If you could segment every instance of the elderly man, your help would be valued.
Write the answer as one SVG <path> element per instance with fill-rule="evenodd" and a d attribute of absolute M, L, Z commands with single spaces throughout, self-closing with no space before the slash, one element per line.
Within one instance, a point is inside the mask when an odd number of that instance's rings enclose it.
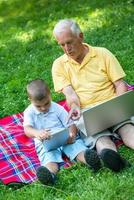
<path fill-rule="evenodd" d="M 75 21 L 69 19 L 65 19 L 59 21 L 55 26 L 53 32 L 54 36 L 58 43 L 64 51 L 64 55 L 61 56 L 54 61 L 52 69 L 52 74 L 54 86 L 56 92 L 62 92 L 65 96 L 68 103 L 71 109 L 68 116 L 75 120 L 80 118 L 80 110 L 110 99 L 116 95 L 120 95 L 127 91 L 127 87 L 123 79 L 125 75 L 124 71 L 115 57 L 110 51 L 105 48 L 91 46 L 83 42 L 83 34 L 79 26 Z M 91 148 L 95 148 L 99 156 L 103 161 L 105 166 L 114 171 L 119 171 L 123 169 L 129 163 L 120 156 L 112 139 L 112 131 L 106 130 L 100 134 L 96 134 L 95 136 L 90 138 L 94 141 L 95 146 L 91 146 Z M 134 129 L 133 122 L 130 120 L 117 125 L 113 128 L 117 135 L 121 137 L 125 145 L 133 149 L 134 149 Z"/>

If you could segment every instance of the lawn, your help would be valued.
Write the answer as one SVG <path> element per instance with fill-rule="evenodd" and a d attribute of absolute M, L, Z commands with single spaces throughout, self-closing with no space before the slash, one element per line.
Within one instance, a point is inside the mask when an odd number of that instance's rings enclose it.
<path fill-rule="evenodd" d="M 27 1 L 19 0 L 0 0 L 0 117 L 2 117 L 23 111 L 28 104 L 25 88 L 27 82 L 33 79 L 40 78 L 45 79 L 50 86 L 53 100 L 57 101 L 64 98 L 63 96 L 54 92 L 51 74 L 51 67 L 55 58 L 62 54 L 62 50 L 59 48 L 52 35 L 52 31 L 55 24 L 60 18 L 73 18 L 79 23 L 84 33 L 85 41 L 91 45 L 96 46 L 102 46 L 107 48 L 113 52 L 117 57 L 126 73 L 126 81 L 134 85 L 134 70 L 133 66 L 134 62 L 134 4 L 134 0 L 83 0 L 31 0 Z M 112 200 L 134 200 L 134 194 L 133 185 L 134 179 L 134 167 L 129 168 L 118 174 L 112 172 L 107 169 L 102 169 L 99 173 L 94 174 L 84 166 L 77 164 L 70 168 L 60 171 L 58 183 L 55 187 L 45 187 L 37 182 L 26 186 L 18 190 L 12 190 L 0 184 L 0 196 L 1 200 L 23 200 L 27 199 L 34 200 L 52 200 Z M 123 156 L 129 160 L 134 165 L 133 151 L 123 146 L 119 150 Z"/>

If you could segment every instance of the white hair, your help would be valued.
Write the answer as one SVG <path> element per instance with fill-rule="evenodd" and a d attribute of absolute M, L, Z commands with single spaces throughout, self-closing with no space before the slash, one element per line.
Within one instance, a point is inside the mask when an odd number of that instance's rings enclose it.
<path fill-rule="evenodd" d="M 53 32 L 54 36 L 58 35 L 62 32 L 63 32 L 68 29 L 71 30 L 72 34 L 77 35 L 77 36 L 82 32 L 79 26 L 74 20 L 68 19 L 62 19 L 64 20 L 60 20 L 55 26 L 53 30 Z"/>

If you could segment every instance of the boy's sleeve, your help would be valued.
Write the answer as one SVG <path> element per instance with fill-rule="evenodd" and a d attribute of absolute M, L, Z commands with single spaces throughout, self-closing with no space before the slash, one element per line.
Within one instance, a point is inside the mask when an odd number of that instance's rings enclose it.
<path fill-rule="evenodd" d="M 30 112 L 27 108 L 24 112 L 24 117 L 23 126 L 30 126 L 34 127 L 34 123 L 33 119 L 32 112 Z"/>

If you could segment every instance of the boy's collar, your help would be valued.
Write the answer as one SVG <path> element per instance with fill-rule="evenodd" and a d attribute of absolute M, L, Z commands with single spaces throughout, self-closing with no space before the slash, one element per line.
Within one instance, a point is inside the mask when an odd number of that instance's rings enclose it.
<path fill-rule="evenodd" d="M 36 115 L 45 114 L 46 114 L 52 111 L 53 110 L 52 106 L 52 102 L 51 100 L 51 104 L 48 111 L 46 112 L 42 112 L 38 111 L 36 107 L 32 104 L 32 106 Z"/>

